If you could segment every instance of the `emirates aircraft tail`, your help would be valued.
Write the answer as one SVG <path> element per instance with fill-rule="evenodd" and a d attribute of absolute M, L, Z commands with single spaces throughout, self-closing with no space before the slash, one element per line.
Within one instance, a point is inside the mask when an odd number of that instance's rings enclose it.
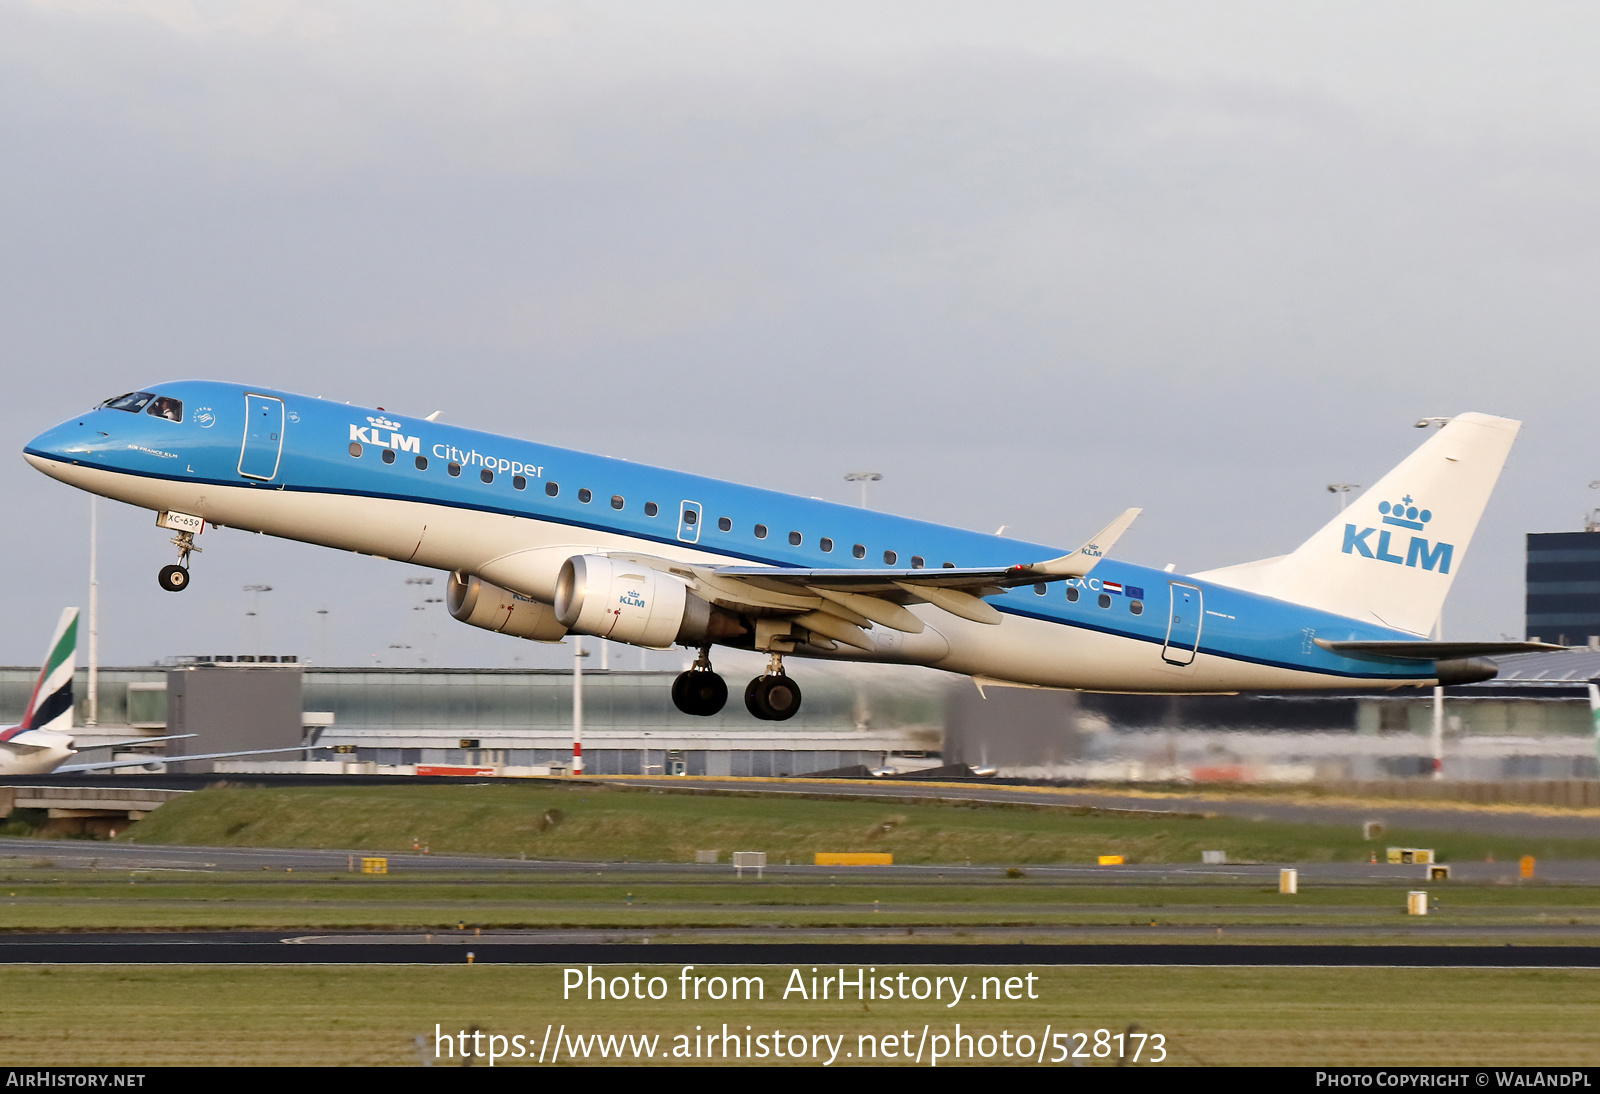
<path fill-rule="evenodd" d="M 74 674 L 79 608 L 69 607 L 63 610 L 47 650 L 44 662 L 29 701 L 27 709 L 18 725 L 0 733 L 0 741 L 11 740 L 21 734 L 37 730 L 70 735 L 73 728 L 74 704 L 72 687 Z"/>

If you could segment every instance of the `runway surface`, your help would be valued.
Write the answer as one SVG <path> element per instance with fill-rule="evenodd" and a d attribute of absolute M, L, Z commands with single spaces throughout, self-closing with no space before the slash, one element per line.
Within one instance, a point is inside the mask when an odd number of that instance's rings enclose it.
<path fill-rule="evenodd" d="M 996 944 L 803 942 L 632 944 L 563 941 L 531 942 L 435 935 L 433 942 L 419 941 L 415 935 L 392 938 L 252 932 L 198 932 L 181 934 L 10 935 L 0 941 L 0 964 L 453 964 L 470 963 L 582 965 L 808 965 L 879 966 L 938 965 L 1172 965 L 1203 966 L 1600 968 L 1600 947 L 1540 946 L 1128 944 Z"/>

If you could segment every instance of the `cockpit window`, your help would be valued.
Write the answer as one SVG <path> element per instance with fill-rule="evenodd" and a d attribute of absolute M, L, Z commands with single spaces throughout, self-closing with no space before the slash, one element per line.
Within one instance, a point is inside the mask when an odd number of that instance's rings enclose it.
<path fill-rule="evenodd" d="M 145 392 L 133 392 L 109 399 L 101 404 L 101 408 L 117 409 L 138 414 L 155 396 L 151 393 Z"/>
<path fill-rule="evenodd" d="M 147 410 L 148 414 L 166 419 L 175 422 L 181 422 L 183 418 L 183 404 L 181 400 L 168 397 L 156 397 Z"/>

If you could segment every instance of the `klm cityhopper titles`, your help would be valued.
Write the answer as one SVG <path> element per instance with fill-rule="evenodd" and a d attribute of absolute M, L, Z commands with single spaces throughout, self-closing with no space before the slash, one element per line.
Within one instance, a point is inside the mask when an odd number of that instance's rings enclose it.
<path fill-rule="evenodd" d="M 208 522 L 448 571 L 448 607 L 461 622 L 516 637 L 553 643 L 571 632 L 654 648 L 690 646 L 699 657 L 673 684 L 674 703 L 687 715 L 712 715 L 724 707 L 728 687 L 710 665 L 713 645 L 768 653 L 769 667 L 745 689 L 746 706 L 757 718 L 782 721 L 798 711 L 802 693 L 784 669 L 787 655 L 927 665 L 992 683 L 1123 692 L 1218 692 L 1455 683 L 1492 677 L 1487 655 L 1547 647 L 1529 643 L 1427 642 L 1518 429 L 1515 421 L 1474 413 L 1459 414 L 1334 521 L 1289 555 L 1188 576 L 1105 557 L 1139 510 L 1131 509 L 1072 552 L 460 428 L 446 423 L 277 391 L 187 380 L 121 395 L 34 438 L 24 456 L 37 469 L 72 486 L 153 510 L 179 551 L 158 579 L 171 592 L 187 588 L 194 537 Z"/>

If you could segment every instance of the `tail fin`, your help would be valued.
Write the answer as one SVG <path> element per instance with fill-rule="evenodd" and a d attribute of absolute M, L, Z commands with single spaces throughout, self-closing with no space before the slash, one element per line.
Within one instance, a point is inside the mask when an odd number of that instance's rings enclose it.
<path fill-rule="evenodd" d="M 1432 630 L 1520 426 L 1520 421 L 1466 412 L 1454 418 L 1337 517 L 1289 555 L 1195 575 L 1215 582 L 1424 636 Z"/>
<path fill-rule="evenodd" d="M 50 644 L 27 710 L 20 723 L 22 730 L 46 730 L 70 734 L 73 724 L 73 685 L 79 608 L 70 607 L 63 610 Z"/>

